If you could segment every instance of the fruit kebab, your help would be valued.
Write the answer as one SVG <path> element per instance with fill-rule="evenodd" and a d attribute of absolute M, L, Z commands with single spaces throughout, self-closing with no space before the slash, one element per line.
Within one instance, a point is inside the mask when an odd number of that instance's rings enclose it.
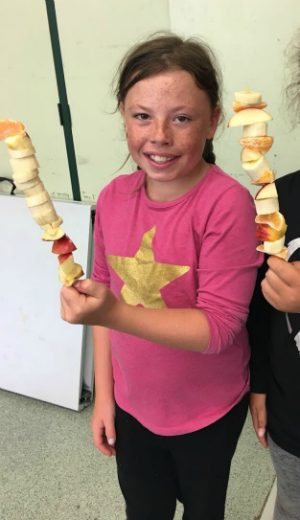
<path fill-rule="evenodd" d="M 22 123 L 15 120 L 5 119 L 0 121 L 0 141 L 4 140 L 9 152 L 10 158 L 10 162 L 13 172 L 13 179 L 16 186 L 20 191 L 24 192 L 26 203 L 36 223 L 41 227 L 44 232 L 41 240 L 48 241 L 53 241 L 52 253 L 57 254 L 59 262 L 59 279 L 64 285 L 71 286 L 84 274 L 80 265 L 74 262 L 73 253 L 76 249 L 75 245 L 60 227 L 63 221 L 57 214 L 52 201 L 39 176 L 39 165 L 35 156 L 35 149 Z"/>
<path fill-rule="evenodd" d="M 256 232 L 256 238 L 264 243 L 256 248 L 262 252 L 282 258 L 287 260 L 287 248 L 284 246 L 285 242 L 285 235 L 287 227 L 284 216 L 279 211 L 279 207 L 278 196 L 275 183 L 275 174 L 267 160 L 265 155 L 271 147 L 273 143 L 273 137 L 268 135 L 268 122 L 273 119 L 271 115 L 264 110 L 268 103 L 262 102 L 262 93 L 250 91 L 247 86 L 245 91 L 236 92 L 233 104 L 233 110 L 237 113 L 229 120 L 228 127 L 243 126 L 243 136 L 239 141 L 242 147 L 241 156 L 242 165 L 247 174 L 250 176 L 252 185 L 256 185 L 261 187 L 257 193 L 254 200 L 257 214 L 255 221 L 257 223 Z"/>

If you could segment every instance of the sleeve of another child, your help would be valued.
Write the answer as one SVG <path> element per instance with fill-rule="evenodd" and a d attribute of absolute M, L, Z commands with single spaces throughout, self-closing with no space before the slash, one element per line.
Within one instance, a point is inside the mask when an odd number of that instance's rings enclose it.
<path fill-rule="evenodd" d="M 203 237 L 198 266 L 198 283 L 197 306 L 206 316 L 210 329 L 210 341 L 206 354 L 217 354 L 231 345 L 239 332 L 246 323 L 249 307 L 255 284 L 258 268 L 262 262 L 264 256 L 255 250 L 258 244 L 255 238 L 255 210 L 252 198 L 247 190 L 240 185 L 236 184 L 225 191 L 217 200 L 212 208 Z"/>
<path fill-rule="evenodd" d="M 250 369 L 250 391 L 257 393 L 267 393 L 268 388 L 269 370 L 269 346 L 271 339 L 271 332 L 270 325 L 272 309 L 270 305 L 265 299 L 262 293 L 261 287 L 261 283 L 265 276 L 268 266 L 265 259 L 263 265 L 259 268 L 256 284 L 251 302 L 247 325 L 251 350 Z"/>

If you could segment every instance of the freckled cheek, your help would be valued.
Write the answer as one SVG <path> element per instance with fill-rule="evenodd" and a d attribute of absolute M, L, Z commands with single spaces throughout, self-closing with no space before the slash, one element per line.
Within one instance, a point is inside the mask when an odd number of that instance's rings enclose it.
<path fill-rule="evenodd" d="M 133 151 L 134 150 L 138 151 L 143 145 L 145 143 L 146 139 L 142 132 L 137 129 L 132 129 L 128 128 L 127 142 L 129 150 Z"/>

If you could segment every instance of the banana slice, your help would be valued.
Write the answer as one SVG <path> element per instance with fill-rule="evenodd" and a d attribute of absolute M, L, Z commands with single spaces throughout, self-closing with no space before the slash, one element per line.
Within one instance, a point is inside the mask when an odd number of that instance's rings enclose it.
<path fill-rule="evenodd" d="M 251 137 L 262 136 L 266 136 L 268 135 L 267 130 L 267 123 L 256 123 L 258 124 L 248 125 L 244 126 L 243 131 L 243 136 L 244 138 Z"/>
<path fill-rule="evenodd" d="M 28 157 L 17 159 L 10 159 L 10 162 L 14 175 L 23 174 L 39 168 L 39 165 L 35 155 L 33 155 Z"/>
<path fill-rule="evenodd" d="M 39 175 L 36 175 L 34 178 L 26 182 L 20 183 L 21 182 L 17 181 L 15 175 L 14 178 L 14 182 L 18 190 L 25 192 L 27 190 L 29 190 L 41 182 Z"/>
<path fill-rule="evenodd" d="M 264 243 L 257 247 L 258 252 L 259 251 L 264 252 L 270 255 L 277 254 L 281 252 L 284 248 L 285 238 L 285 234 L 283 237 L 278 240 L 270 242 L 268 241 L 262 242 Z"/>
<path fill-rule="evenodd" d="M 65 232 L 60 228 L 58 227 L 56 228 L 50 228 L 44 232 L 43 237 L 42 235 L 42 240 L 49 241 L 51 241 L 58 240 L 64 236 L 65 236 Z"/>
<path fill-rule="evenodd" d="M 58 216 L 51 200 L 46 202 L 37 206 L 29 207 L 32 216 L 36 223 L 44 229 L 44 225 L 45 226 L 52 228 L 52 223 L 59 220 L 59 216 Z"/>
<path fill-rule="evenodd" d="M 32 170 L 24 173 L 13 174 L 13 178 L 16 183 L 22 184 L 31 180 L 39 176 L 39 171 L 37 168 L 36 170 Z"/>
<path fill-rule="evenodd" d="M 241 161 L 244 162 L 242 163 L 255 161 L 259 159 L 263 156 L 261 152 L 247 148 L 243 148 L 241 152 Z"/>
<path fill-rule="evenodd" d="M 270 213 L 274 213 L 279 211 L 279 205 L 278 198 L 274 197 L 275 198 L 271 198 L 259 200 L 254 200 L 256 211 L 258 215 L 262 215 Z"/>
<path fill-rule="evenodd" d="M 47 202 L 51 201 L 50 197 L 47 191 L 43 191 L 43 192 L 33 196 L 25 198 L 26 203 L 29 208 L 33 207 L 38 206 L 46 202 Z"/>
<path fill-rule="evenodd" d="M 39 183 L 28 189 L 24 190 L 24 193 L 25 197 L 31 197 L 39 194 L 46 191 L 43 182 L 39 182 Z"/>
<path fill-rule="evenodd" d="M 25 149 L 19 150 L 15 150 L 8 148 L 9 154 L 11 158 L 15 159 L 19 159 L 33 155 L 37 152 L 36 151 L 34 147 L 30 147 Z"/>
<path fill-rule="evenodd" d="M 264 156 L 261 156 L 260 158 L 256 160 L 243 163 L 243 167 L 244 169 L 251 178 L 253 181 L 257 182 L 267 173 L 265 172 L 270 172 L 272 171 L 270 166 L 268 162 Z"/>
<path fill-rule="evenodd" d="M 253 91 L 249 91 L 248 87 L 247 89 L 248 90 L 244 91 L 235 92 L 234 96 L 234 100 L 240 103 L 247 104 L 257 104 L 262 102 L 262 97 L 261 93 Z"/>

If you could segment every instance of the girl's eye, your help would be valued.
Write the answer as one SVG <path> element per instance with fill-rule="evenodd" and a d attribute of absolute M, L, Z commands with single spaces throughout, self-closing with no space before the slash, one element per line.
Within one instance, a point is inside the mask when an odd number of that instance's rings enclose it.
<path fill-rule="evenodd" d="M 149 117 L 149 115 L 144 113 L 138 113 L 140 114 L 135 114 L 134 117 L 135 118 L 139 120 L 143 120 L 143 121 L 148 119 Z"/>
<path fill-rule="evenodd" d="M 189 120 L 191 119 L 186 116 L 177 116 L 176 119 L 178 121 L 181 123 L 186 123 L 184 122 L 191 121 Z"/>

